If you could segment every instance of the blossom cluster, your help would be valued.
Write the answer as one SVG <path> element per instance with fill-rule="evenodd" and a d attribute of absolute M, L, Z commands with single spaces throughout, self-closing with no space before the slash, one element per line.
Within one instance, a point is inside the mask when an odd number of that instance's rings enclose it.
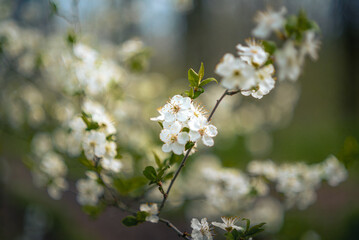
<path fill-rule="evenodd" d="M 348 173 L 343 164 L 339 162 L 335 156 L 331 155 L 324 161 L 317 164 L 308 165 L 303 163 L 287 164 L 283 164 L 278 166 L 273 162 L 269 160 L 265 161 L 252 161 L 248 166 L 248 172 L 256 176 L 262 176 L 276 184 L 276 190 L 281 193 L 283 193 L 286 198 L 286 203 L 287 207 L 291 207 L 296 204 L 301 209 L 305 209 L 316 200 L 316 195 L 315 191 L 319 188 L 322 180 L 326 180 L 330 186 L 336 186 L 347 178 Z"/>
<path fill-rule="evenodd" d="M 216 73 L 223 78 L 221 83 L 224 88 L 231 90 L 241 90 L 241 93 L 246 96 L 252 95 L 254 97 L 259 99 L 270 92 L 275 87 L 275 79 L 273 78 L 274 68 L 272 64 L 268 63 L 269 55 L 265 50 L 262 44 L 254 40 L 249 39 L 246 46 L 239 44 L 237 46 L 239 57 L 236 57 L 229 53 L 225 54 L 221 61 L 216 68 Z"/>
<path fill-rule="evenodd" d="M 298 16 L 291 19 L 285 17 L 286 11 L 284 7 L 277 12 L 270 9 L 266 11 L 258 13 L 255 18 L 257 25 L 252 32 L 254 36 L 264 39 L 268 39 L 274 31 L 281 40 L 284 40 L 283 47 L 274 52 L 274 58 L 279 70 L 278 73 L 278 79 L 283 80 L 287 79 L 292 81 L 296 81 L 301 73 L 305 58 L 308 54 L 315 61 L 318 57 L 318 50 L 320 46 L 320 42 L 316 36 L 316 27 L 314 23 L 308 20 L 303 12 L 300 12 Z M 303 24 L 307 25 L 305 29 L 298 27 L 300 21 Z"/>
<path fill-rule="evenodd" d="M 163 128 L 160 134 L 160 138 L 163 143 L 162 150 L 165 152 L 172 152 L 178 155 L 183 154 L 186 148 L 186 144 L 190 142 L 197 143 L 200 139 L 203 144 L 210 147 L 214 145 L 213 137 L 217 136 L 217 128 L 208 121 L 205 115 L 203 108 L 196 104 L 188 97 L 183 97 L 179 95 L 176 95 L 171 98 L 169 102 L 159 109 L 160 116 L 150 119 L 154 121 L 158 121 L 162 123 Z"/>

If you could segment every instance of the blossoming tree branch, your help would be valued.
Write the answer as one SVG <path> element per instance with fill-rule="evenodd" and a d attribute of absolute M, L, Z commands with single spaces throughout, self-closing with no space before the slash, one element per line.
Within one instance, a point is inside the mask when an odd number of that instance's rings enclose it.
<path fill-rule="evenodd" d="M 37 132 L 32 138 L 32 153 L 25 163 L 31 170 L 36 186 L 45 187 L 52 198 L 60 199 L 64 191 L 69 190 L 70 185 L 66 178 L 72 166 L 83 169 L 80 175 L 71 175 L 76 181 L 76 197 L 78 202 L 88 214 L 96 216 L 108 207 L 115 207 L 129 214 L 121 222 L 126 226 L 135 226 L 144 222 L 159 223 L 165 225 L 181 238 L 197 240 L 212 240 L 215 228 L 229 240 L 248 240 L 264 230 L 264 220 L 252 224 L 249 218 L 237 217 L 237 213 L 255 209 L 255 202 L 270 194 L 269 186 L 273 185 L 276 191 L 281 194 L 286 210 L 295 206 L 303 210 L 316 200 L 316 192 L 322 181 L 326 181 L 332 186 L 336 186 L 347 178 L 347 171 L 341 162 L 333 155 L 318 164 L 292 163 L 278 164 L 271 160 L 251 161 L 245 170 L 224 167 L 207 159 L 202 163 L 190 157 L 200 155 L 201 149 L 215 146 L 215 138 L 223 129 L 216 127 L 212 121 L 227 98 L 233 99 L 240 95 L 265 101 L 275 87 L 284 83 L 297 81 L 302 71 L 307 55 L 313 60 L 317 60 L 320 44 L 318 37 L 319 29 L 316 23 L 308 18 L 302 10 L 296 15 L 287 15 L 285 7 L 277 11 L 269 9 L 255 15 L 256 28 L 252 31 L 253 37 L 236 46 L 236 54 L 226 53 L 217 65 L 214 71 L 221 80 L 206 76 L 203 62 L 197 71 L 189 69 L 187 73 L 189 88 L 178 92 L 158 109 L 159 115 L 150 119 L 159 124 L 156 133 L 162 143 L 160 149 L 157 142 L 153 143 L 148 136 L 148 128 L 141 128 L 148 120 L 137 117 L 150 98 L 138 94 L 139 85 L 147 83 L 137 73 L 147 69 L 150 50 L 138 39 L 131 39 L 121 46 L 117 56 L 121 65 L 81 42 L 80 27 L 78 18 L 70 19 L 59 13 L 56 3 L 50 2 L 51 8 L 55 14 L 74 26 L 75 31 L 69 31 L 66 40 L 60 51 L 53 44 L 59 45 L 59 37 L 48 41 L 48 54 L 39 58 L 39 66 L 33 66 L 35 72 L 40 72 L 42 78 L 51 80 L 41 84 L 34 82 L 30 71 L 15 67 L 9 59 L 17 59 L 29 50 L 29 42 L 11 45 L 23 31 L 12 23 L 4 24 L 0 31 L 1 55 L 9 70 L 28 83 L 21 97 L 31 110 L 29 125 L 36 128 L 48 118 L 54 120 L 55 124 Z M 191 217 L 191 232 L 180 229 L 170 221 L 162 217 L 164 212 L 195 197 L 203 200 L 204 209 L 217 209 L 210 213 L 206 211 Z M 206 107 L 198 102 L 197 98 L 206 94 L 208 87 L 224 89 L 218 99 L 208 96 L 214 104 L 212 111 L 205 111 Z M 54 111 L 50 117 L 39 110 L 38 106 L 46 107 L 45 93 L 51 93 L 53 103 L 49 107 Z M 206 189 L 196 188 L 196 194 L 190 193 L 182 185 L 195 185 L 199 182 L 206 182 Z M 13 125 L 21 120 L 11 113 L 21 108 L 10 101 L 9 116 Z M 218 215 L 222 216 L 220 222 L 207 220 Z M 195 163 L 183 171 L 190 159 Z M 33 35 L 34 43 L 40 37 Z M 5 99 L 15 98 L 10 94 Z M 165 90 L 162 97 L 168 94 Z"/>

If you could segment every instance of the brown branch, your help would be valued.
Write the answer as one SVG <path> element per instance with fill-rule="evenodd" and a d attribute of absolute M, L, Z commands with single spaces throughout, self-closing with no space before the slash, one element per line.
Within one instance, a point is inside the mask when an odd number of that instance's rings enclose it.
<path fill-rule="evenodd" d="M 128 207 L 126 204 L 119 200 L 118 194 L 117 194 L 116 190 L 107 185 L 103 179 L 99 170 L 98 169 L 99 163 L 100 165 L 101 158 L 100 158 L 96 156 L 94 158 L 96 173 L 98 177 L 106 189 L 109 191 L 113 198 L 115 202 L 112 206 L 116 207 L 125 212 L 127 212 L 134 216 L 138 215 L 137 214 L 137 211 Z M 182 232 L 172 223 L 168 220 L 167 219 L 159 218 L 159 222 L 163 223 L 177 233 L 178 236 L 188 240 L 191 240 L 188 233 L 184 232 Z"/>

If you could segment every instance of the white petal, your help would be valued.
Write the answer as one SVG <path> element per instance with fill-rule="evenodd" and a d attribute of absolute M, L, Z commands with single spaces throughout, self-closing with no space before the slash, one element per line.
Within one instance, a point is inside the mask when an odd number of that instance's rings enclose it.
<path fill-rule="evenodd" d="M 218 133 L 217 128 L 213 125 L 209 125 L 206 127 L 206 131 L 205 131 L 208 136 L 211 137 L 215 137 Z"/>
<path fill-rule="evenodd" d="M 189 136 L 187 132 L 181 132 L 180 134 L 179 132 L 177 139 L 178 143 L 185 145 L 189 140 Z"/>
<path fill-rule="evenodd" d="M 202 136 L 197 132 L 199 131 L 190 131 L 189 134 L 190 140 L 195 142 L 196 141 Z"/>
<path fill-rule="evenodd" d="M 170 144 L 164 144 L 162 147 L 162 151 L 165 152 L 171 152 L 172 148 Z"/>
<path fill-rule="evenodd" d="M 207 136 L 203 136 L 202 139 L 203 144 L 210 147 L 214 145 L 214 141 L 211 137 Z"/>
<path fill-rule="evenodd" d="M 171 144 L 172 151 L 176 154 L 179 155 L 183 154 L 183 152 L 185 149 L 185 145 L 180 144 L 176 142 L 176 143 Z"/>
<path fill-rule="evenodd" d="M 198 219 L 194 218 L 191 220 L 191 228 L 196 230 L 200 230 L 201 228 L 201 224 Z"/>
<path fill-rule="evenodd" d="M 163 129 L 160 134 L 160 137 L 161 141 L 165 142 L 166 143 L 170 142 L 171 138 L 171 135 L 170 130 L 164 129 Z"/>
<path fill-rule="evenodd" d="M 177 121 L 173 123 L 170 129 L 170 132 L 173 134 L 177 134 L 181 131 L 182 127 L 181 123 Z"/>

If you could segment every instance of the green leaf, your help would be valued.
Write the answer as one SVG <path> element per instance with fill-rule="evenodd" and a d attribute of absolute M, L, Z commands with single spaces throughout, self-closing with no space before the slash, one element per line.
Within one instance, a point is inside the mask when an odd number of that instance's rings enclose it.
<path fill-rule="evenodd" d="M 193 147 L 195 144 L 194 142 L 189 142 L 191 141 L 187 142 L 187 144 L 185 146 L 185 150 L 187 150 Z"/>
<path fill-rule="evenodd" d="M 253 236 L 265 230 L 263 229 L 265 228 L 262 228 L 265 223 L 262 223 L 258 224 L 252 227 L 245 233 L 247 237 L 248 236 Z"/>
<path fill-rule="evenodd" d="M 140 223 L 144 222 L 146 221 L 146 217 L 149 216 L 149 213 L 142 211 L 138 211 L 140 212 L 137 212 L 136 216 L 136 220 Z"/>
<path fill-rule="evenodd" d="M 129 216 L 125 217 L 122 221 L 122 222 L 124 225 L 129 227 L 138 225 L 139 222 L 138 221 L 136 217 L 132 216 Z"/>
<path fill-rule="evenodd" d="M 218 84 L 218 81 L 214 78 L 208 78 L 204 80 L 198 85 L 201 87 L 202 87 L 208 84 L 209 83 L 214 81 L 215 82 Z"/>
<path fill-rule="evenodd" d="M 146 178 L 152 182 L 155 182 L 157 179 L 157 174 L 155 169 L 151 166 L 147 166 L 143 172 L 143 174 Z"/>
<path fill-rule="evenodd" d="M 197 88 L 197 90 L 195 90 L 193 98 L 194 99 L 198 98 L 203 92 L 204 94 L 204 89 L 202 87 L 198 87 L 200 88 Z"/>
<path fill-rule="evenodd" d="M 77 42 L 77 38 L 76 34 L 74 30 L 69 30 L 67 34 L 66 39 L 67 43 L 71 46 L 75 44 Z"/>
<path fill-rule="evenodd" d="M 273 55 L 276 49 L 276 45 L 275 42 L 271 41 L 269 41 L 263 40 L 262 43 L 265 51 L 271 55 Z"/>
<path fill-rule="evenodd" d="M 128 179 L 122 178 L 114 178 L 113 183 L 113 184 L 116 189 L 121 195 L 125 195 L 138 196 L 143 194 L 143 187 L 148 184 L 148 179 L 142 176 L 137 176 Z"/>
<path fill-rule="evenodd" d="M 243 218 L 242 221 L 246 221 L 246 227 L 245 232 L 247 232 L 249 230 L 250 226 L 250 220 L 246 218 Z"/>
<path fill-rule="evenodd" d="M 57 14 L 58 13 L 58 9 L 57 4 L 51 1 L 49 2 L 51 11 L 52 14 Z"/>
<path fill-rule="evenodd" d="M 177 155 L 173 153 L 172 154 L 169 160 L 169 164 L 172 165 L 178 162 L 182 159 L 182 155 Z"/>
<path fill-rule="evenodd" d="M 199 83 L 198 84 L 199 80 L 199 77 L 197 73 L 196 73 L 192 68 L 188 70 L 188 80 L 190 84 L 191 87 L 197 87 Z"/>
<path fill-rule="evenodd" d="M 202 61 L 201 64 L 198 74 L 199 79 L 198 80 L 198 84 L 197 87 L 202 79 L 203 79 L 204 75 L 204 66 Z"/>
<path fill-rule="evenodd" d="M 174 174 L 174 172 L 171 172 L 169 173 L 163 177 L 163 181 L 169 180 L 173 178 Z"/>
<path fill-rule="evenodd" d="M 162 122 L 158 122 L 159 126 L 160 124 L 161 129 L 163 129 L 163 123 Z"/>
<path fill-rule="evenodd" d="M 86 205 L 82 207 L 82 210 L 89 215 L 94 218 L 96 218 L 105 208 L 106 207 L 101 204 L 97 205 L 99 206 L 94 206 Z"/>
<path fill-rule="evenodd" d="M 154 151 L 153 154 L 155 159 L 156 165 L 157 163 L 158 168 L 162 168 L 162 164 L 160 159 L 156 153 Z"/>
<path fill-rule="evenodd" d="M 232 230 L 232 231 L 225 234 L 226 238 L 226 240 L 240 240 L 242 236 L 243 238 L 244 236 L 244 235 L 242 231 L 238 231 L 235 229 Z"/>

